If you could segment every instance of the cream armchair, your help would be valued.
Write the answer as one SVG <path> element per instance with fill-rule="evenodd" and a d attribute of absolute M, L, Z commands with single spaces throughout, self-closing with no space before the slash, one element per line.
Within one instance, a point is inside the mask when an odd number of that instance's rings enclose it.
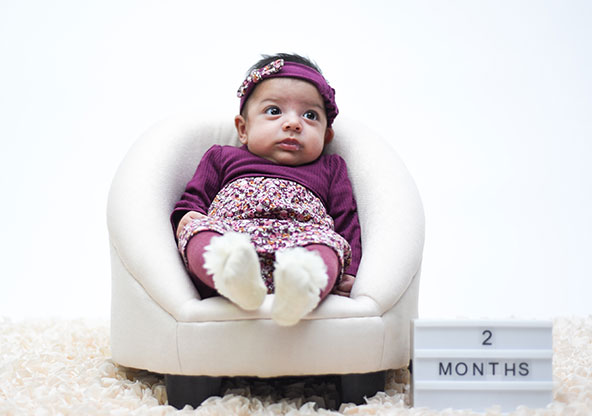
<path fill-rule="evenodd" d="M 109 193 L 108 216 L 112 270 L 111 340 L 113 360 L 122 365 L 165 374 L 169 403 L 180 408 L 187 403 L 197 407 L 207 396 L 219 394 L 221 376 L 247 376 L 268 377 L 330 374 L 341 375 L 342 402 L 358 402 L 384 388 L 384 370 L 406 367 L 410 357 L 410 320 L 417 316 L 418 290 L 424 238 L 423 209 L 413 180 L 392 148 L 365 127 L 340 117 L 335 124 L 335 138 L 326 151 L 340 154 L 347 162 L 357 202 L 362 232 L 363 257 L 350 298 L 331 295 L 295 327 L 280 327 L 269 317 L 274 295 L 269 295 L 259 310 L 247 313 L 221 297 L 202 299 L 185 270 L 176 248 L 169 218 L 172 209 L 194 172 L 201 155 L 213 144 L 239 145 L 231 116 L 222 121 L 200 120 L 196 114 L 170 119 L 153 127 L 134 144 L 117 171 Z"/>

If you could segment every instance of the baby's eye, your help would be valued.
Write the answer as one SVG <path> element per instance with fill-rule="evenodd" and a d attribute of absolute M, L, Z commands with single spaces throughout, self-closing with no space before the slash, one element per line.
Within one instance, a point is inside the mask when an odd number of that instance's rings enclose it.
<path fill-rule="evenodd" d="M 271 106 L 267 108 L 266 107 L 265 113 L 269 115 L 277 115 L 281 114 L 281 110 L 276 106 Z"/>
<path fill-rule="evenodd" d="M 312 120 L 317 120 L 318 118 L 318 113 L 314 111 L 310 110 L 310 111 L 305 112 L 303 116 L 307 119 Z"/>

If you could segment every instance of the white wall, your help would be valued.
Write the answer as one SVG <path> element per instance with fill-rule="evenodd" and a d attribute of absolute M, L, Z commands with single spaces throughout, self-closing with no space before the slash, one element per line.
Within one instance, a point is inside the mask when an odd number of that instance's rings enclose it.
<path fill-rule="evenodd" d="M 334 1 L 266 2 L 218 1 L 79 1 L 5 0 L 0 3 L 0 178 L 2 193 L 0 208 L 0 315 L 27 316 L 108 317 L 110 280 L 105 211 L 108 188 L 116 168 L 133 141 L 154 122 L 176 112 L 193 109 L 198 113 L 226 112 L 231 120 L 238 105 L 235 92 L 247 68 L 263 53 L 294 51 L 315 58 L 336 90 L 341 113 L 360 118 L 388 137 L 415 176 L 425 203 L 427 234 L 419 313 L 425 317 L 544 317 L 590 313 L 592 226 L 592 168 L 589 160 L 592 153 L 592 3 L 585 1 Z"/>

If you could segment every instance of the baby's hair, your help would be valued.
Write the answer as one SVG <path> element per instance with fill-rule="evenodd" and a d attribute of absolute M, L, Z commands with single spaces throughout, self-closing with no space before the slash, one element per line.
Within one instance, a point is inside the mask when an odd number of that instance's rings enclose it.
<path fill-rule="evenodd" d="M 305 65 L 313 69 L 322 74 L 322 72 L 316 63 L 315 63 L 310 59 L 297 54 L 280 53 L 273 55 L 268 55 L 262 54 L 262 58 L 256 63 L 248 70 L 247 75 L 249 75 L 254 69 L 258 69 L 263 67 L 278 59 L 283 59 L 289 62 L 293 62 Z"/>

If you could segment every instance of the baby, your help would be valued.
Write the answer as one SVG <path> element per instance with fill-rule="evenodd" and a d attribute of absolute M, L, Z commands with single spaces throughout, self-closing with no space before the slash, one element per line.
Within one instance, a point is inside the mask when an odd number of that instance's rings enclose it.
<path fill-rule="evenodd" d="M 205 153 L 179 202 L 175 205 L 171 219 L 183 260 L 197 286 L 211 288 L 245 310 L 254 310 L 260 307 L 268 293 L 275 293 L 272 309 L 272 319 L 282 326 L 295 325 L 330 293 L 349 296 L 361 257 L 360 229 L 354 197 L 345 162 L 340 156 L 323 154 L 324 147 L 335 137 L 331 125 L 338 113 L 334 92 L 316 65 L 299 55 L 280 54 L 273 56 L 266 56 L 252 67 L 249 75 L 238 90 L 240 113 L 234 120 L 241 147 L 215 145 Z"/>

